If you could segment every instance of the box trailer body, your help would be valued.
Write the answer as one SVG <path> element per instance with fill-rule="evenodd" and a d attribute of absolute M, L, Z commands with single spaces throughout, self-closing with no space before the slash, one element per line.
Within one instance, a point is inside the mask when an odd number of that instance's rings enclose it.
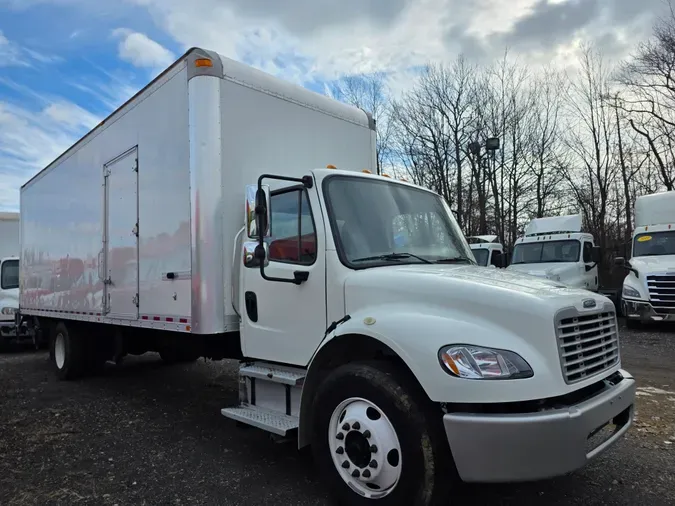
<path fill-rule="evenodd" d="M 612 302 L 602 295 L 510 271 L 480 268 L 445 199 L 427 189 L 373 173 L 376 165 L 375 125 L 367 114 L 198 48 L 192 50 L 21 189 L 21 313 L 50 339 L 52 365 L 59 378 L 70 379 L 123 354 L 158 350 L 167 361 L 207 358 L 239 358 L 239 401 L 222 409 L 223 416 L 282 436 L 297 435 L 298 447 L 311 446 L 319 468 L 340 504 L 443 504 L 456 478 L 476 482 L 520 481 L 552 477 L 577 469 L 618 440 L 631 426 L 636 382 L 621 366 L 617 320 Z M 588 442 L 599 430 L 603 438 Z"/>
<path fill-rule="evenodd" d="M 27 314 L 214 335 L 239 330 L 231 296 L 231 270 L 235 236 L 243 224 L 241 188 L 269 169 L 300 176 L 308 167 L 332 165 L 375 170 L 375 131 L 367 113 L 272 78 L 261 72 L 230 60 L 213 57 L 214 69 L 227 77 L 213 80 L 206 75 L 191 78 L 198 52 L 190 53 L 29 182 L 21 189 L 22 229 L 22 312 Z"/>
<path fill-rule="evenodd" d="M 19 213 L 11 212 L 1 212 L 0 217 L 0 331 L 3 337 L 15 337 L 15 314 L 19 306 L 19 234 L 20 218 Z"/>
<path fill-rule="evenodd" d="M 622 308 L 629 326 L 637 326 L 642 323 L 653 321 L 675 321 L 675 191 L 665 192 L 641 196 L 636 199 L 634 212 L 635 222 L 632 238 L 630 259 L 616 258 L 617 265 L 629 269 L 623 283 L 621 298 Z"/>

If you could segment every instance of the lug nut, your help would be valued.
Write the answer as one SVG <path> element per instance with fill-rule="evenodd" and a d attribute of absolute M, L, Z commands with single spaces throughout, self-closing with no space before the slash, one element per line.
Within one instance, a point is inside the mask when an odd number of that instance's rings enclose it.
<path fill-rule="evenodd" d="M 342 427 L 343 430 L 345 431 L 349 431 L 350 429 L 350 425 L 347 423 L 345 423 Z"/>
<path fill-rule="evenodd" d="M 340 455 L 342 455 L 344 453 L 344 449 L 343 447 L 339 447 L 336 449 L 336 453 Z"/>
<path fill-rule="evenodd" d="M 360 430 L 360 426 L 359 422 L 355 422 L 352 426 L 353 430 Z"/>
<path fill-rule="evenodd" d="M 370 448 L 370 452 L 373 453 L 377 453 L 378 449 L 376 445 L 371 445 Z"/>
<path fill-rule="evenodd" d="M 373 469 L 376 469 L 378 466 L 377 462 L 375 460 L 371 460 L 369 464 L 369 467 Z"/>
<path fill-rule="evenodd" d="M 352 477 L 357 478 L 361 477 L 360 476 L 360 474 L 359 470 L 355 469 L 352 473 Z"/>
<path fill-rule="evenodd" d="M 342 463 L 342 467 L 345 469 L 347 469 L 351 466 L 350 465 L 349 461 L 346 461 Z"/>
<path fill-rule="evenodd" d="M 371 432 L 368 430 L 367 430 L 363 432 L 363 436 L 368 439 L 371 437 Z"/>
<path fill-rule="evenodd" d="M 370 470 L 366 469 L 365 469 L 362 474 L 362 477 L 367 479 L 371 477 L 371 473 Z"/>
<path fill-rule="evenodd" d="M 336 435 L 336 439 L 341 440 L 345 439 L 344 438 L 344 434 L 340 432 Z"/>

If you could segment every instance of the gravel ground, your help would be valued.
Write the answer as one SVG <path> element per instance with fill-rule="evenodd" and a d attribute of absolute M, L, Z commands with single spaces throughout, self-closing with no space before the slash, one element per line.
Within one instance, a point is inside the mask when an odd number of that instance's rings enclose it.
<path fill-rule="evenodd" d="M 313 472 L 311 459 L 289 443 L 273 442 L 263 431 L 239 428 L 221 416 L 218 410 L 237 401 L 236 362 L 198 363 L 182 366 L 164 366 L 155 354 L 130 359 L 119 367 L 109 366 L 102 375 L 75 382 L 58 382 L 52 377 L 45 352 L 4 350 L 0 355 L 0 504 L 8 506 L 41 505 L 183 505 L 188 504 L 259 505 L 274 504 L 319 506 L 328 503 L 326 494 Z M 550 481 L 529 484 L 488 486 L 462 486 L 453 497 L 455 503 L 463 498 L 475 504 L 532 505 L 646 505 L 675 504 L 675 327 L 633 331 L 623 329 L 622 363 L 639 381 L 636 425 L 618 445 L 575 474 Z"/>

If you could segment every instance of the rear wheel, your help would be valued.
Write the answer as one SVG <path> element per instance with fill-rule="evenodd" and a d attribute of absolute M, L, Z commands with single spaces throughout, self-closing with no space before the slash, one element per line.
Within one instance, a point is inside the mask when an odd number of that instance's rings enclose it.
<path fill-rule="evenodd" d="M 78 377 L 84 372 L 85 364 L 85 351 L 82 340 L 76 333 L 70 331 L 62 321 L 56 325 L 51 342 L 51 348 L 50 353 L 55 372 L 60 379 L 67 380 L 73 379 Z"/>
<path fill-rule="evenodd" d="M 314 408 L 315 418 L 313 430 L 312 449 L 319 468 L 338 500 L 339 504 L 360 505 L 367 504 L 425 506 L 438 504 L 447 499 L 448 486 L 456 476 L 449 449 L 442 427 L 442 412 L 436 412 L 421 390 L 393 365 L 385 362 L 347 364 L 331 372 L 319 388 Z"/>

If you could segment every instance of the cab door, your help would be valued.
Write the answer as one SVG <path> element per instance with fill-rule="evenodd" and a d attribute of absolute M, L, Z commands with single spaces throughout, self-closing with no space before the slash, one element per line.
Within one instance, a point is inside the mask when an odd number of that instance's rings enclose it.
<path fill-rule="evenodd" d="M 325 229 L 317 189 L 296 185 L 277 190 L 269 196 L 270 236 L 265 241 L 267 256 L 264 262 L 264 278 L 258 260 L 253 260 L 253 252 L 258 240 L 249 240 L 244 246 L 243 262 L 249 266 L 240 266 L 243 270 L 241 278 L 240 303 L 242 322 L 242 351 L 246 357 L 299 365 L 307 365 L 324 336 L 326 328 L 326 304 Z"/>

